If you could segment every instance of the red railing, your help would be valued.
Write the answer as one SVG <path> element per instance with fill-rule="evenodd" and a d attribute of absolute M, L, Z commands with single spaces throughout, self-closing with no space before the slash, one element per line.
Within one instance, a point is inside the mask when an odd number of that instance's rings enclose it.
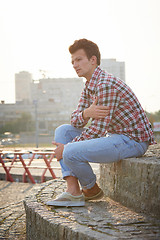
<path fill-rule="evenodd" d="M 36 183 L 30 171 L 31 167 L 33 169 L 44 169 L 41 176 L 41 182 L 44 182 L 45 180 L 45 175 L 48 169 L 53 179 L 57 178 L 53 170 L 54 169 L 61 169 L 58 167 L 51 167 L 51 164 L 54 157 L 54 152 L 52 151 L 45 151 L 47 152 L 41 151 L 24 152 L 20 151 L 20 152 L 15 151 L 11 152 L 8 151 L 0 152 L 0 162 L 2 165 L 6 174 L 6 180 L 9 181 L 14 182 L 14 180 L 10 172 L 12 168 L 24 168 L 25 171 L 24 171 L 22 179 L 23 179 L 23 182 L 27 182 L 26 175 L 30 179 L 31 183 L 35 184 Z M 37 166 L 31 166 L 31 163 L 37 159 L 36 157 L 37 155 L 42 157 L 40 158 L 43 159 L 45 163 L 45 166 L 41 166 L 35 165 Z M 14 156 L 12 160 L 11 161 L 10 165 L 6 164 L 7 161 L 5 159 L 6 154 L 10 154 L 8 153 L 12 153 Z M 23 156 L 24 154 L 28 154 L 32 157 L 29 158 L 29 162 L 26 164 L 24 158 L 23 160 Z M 21 166 L 14 165 L 15 161 L 19 161 L 21 162 Z"/>

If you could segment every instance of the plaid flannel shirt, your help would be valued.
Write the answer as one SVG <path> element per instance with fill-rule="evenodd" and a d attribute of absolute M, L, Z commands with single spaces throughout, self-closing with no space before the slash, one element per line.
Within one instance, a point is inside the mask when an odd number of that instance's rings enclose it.
<path fill-rule="evenodd" d="M 104 137 L 107 133 L 118 134 L 123 134 L 128 136 L 136 141 L 141 142 L 149 141 L 150 145 L 154 143 L 153 132 L 149 121 L 142 107 L 137 98 L 133 92 L 123 81 L 104 71 L 98 66 L 95 70 L 90 81 L 86 81 L 85 86 L 82 92 L 77 109 L 72 113 L 71 119 L 71 123 L 74 127 L 78 128 L 82 128 L 86 125 L 88 121 L 83 119 L 83 110 L 89 107 L 93 102 L 96 96 L 98 97 L 98 105 L 108 106 L 110 113 L 103 119 L 92 119 L 90 126 L 86 127 L 80 136 L 74 137 L 73 142 L 77 141 L 81 141 L 95 138 Z"/>

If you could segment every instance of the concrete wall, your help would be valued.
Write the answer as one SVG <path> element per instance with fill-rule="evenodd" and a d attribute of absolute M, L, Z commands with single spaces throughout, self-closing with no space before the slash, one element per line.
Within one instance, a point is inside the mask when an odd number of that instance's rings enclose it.
<path fill-rule="evenodd" d="M 154 156 L 153 152 L 151 157 L 147 156 L 140 158 L 134 158 L 123 160 L 117 163 L 107 164 L 102 164 L 100 167 L 100 184 L 104 191 L 105 195 L 121 203 L 125 206 L 129 207 L 137 211 L 144 212 L 156 216 L 160 217 L 160 155 Z"/>

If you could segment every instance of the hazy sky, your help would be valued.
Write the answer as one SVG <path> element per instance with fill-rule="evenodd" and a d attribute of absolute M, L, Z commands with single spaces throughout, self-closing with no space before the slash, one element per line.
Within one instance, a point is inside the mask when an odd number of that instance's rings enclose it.
<path fill-rule="evenodd" d="M 15 95 L 14 74 L 20 71 L 28 71 L 33 74 L 34 79 L 40 78 L 39 69 L 46 70 L 49 77 L 76 77 L 76 74 L 72 68 L 68 46 L 72 44 L 75 39 L 86 38 L 97 43 L 100 49 L 102 58 L 115 58 L 120 61 L 124 61 L 126 65 L 126 82 L 132 88 L 139 99 L 144 109 L 151 112 L 160 110 L 160 0 L 58 0 L 0 0 L 0 100 L 4 100 L 7 104 L 15 101 Z"/>

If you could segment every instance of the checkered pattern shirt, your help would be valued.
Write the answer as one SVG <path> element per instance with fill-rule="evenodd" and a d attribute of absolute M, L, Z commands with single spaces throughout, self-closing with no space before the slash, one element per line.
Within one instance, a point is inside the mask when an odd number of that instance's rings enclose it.
<path fill-rule="evenodd" d="M 147 141 L 151 144 L 155 143 L 153 137 L 153 132 L 149 121 L 146 115 L 137 98 L 133 92 L 123 81 L 104 71 L 98 66 L 95 70 L 90 81 L 85 83 L 85 86 L 82 92 L 77 109 L 72 113 L 71 119 L 71 123 L 74 127 L 78 128 L 82 128 L 86 125 L 88 121 L 83 119 L 83 110 L 89 107 L 94 101 L 96 96 L 98 97 L 98 105 L 108 106 L 110 113 L 103 119 L 92 119 L 91 124 L 83 131 L 81 135 L 73 139 L 73 142 L 77 141 L 81 141 L 90 139 L 104 137 L 107 133 L 118 134 L 123 134 L 139 142 L 143 142 Z"/>

